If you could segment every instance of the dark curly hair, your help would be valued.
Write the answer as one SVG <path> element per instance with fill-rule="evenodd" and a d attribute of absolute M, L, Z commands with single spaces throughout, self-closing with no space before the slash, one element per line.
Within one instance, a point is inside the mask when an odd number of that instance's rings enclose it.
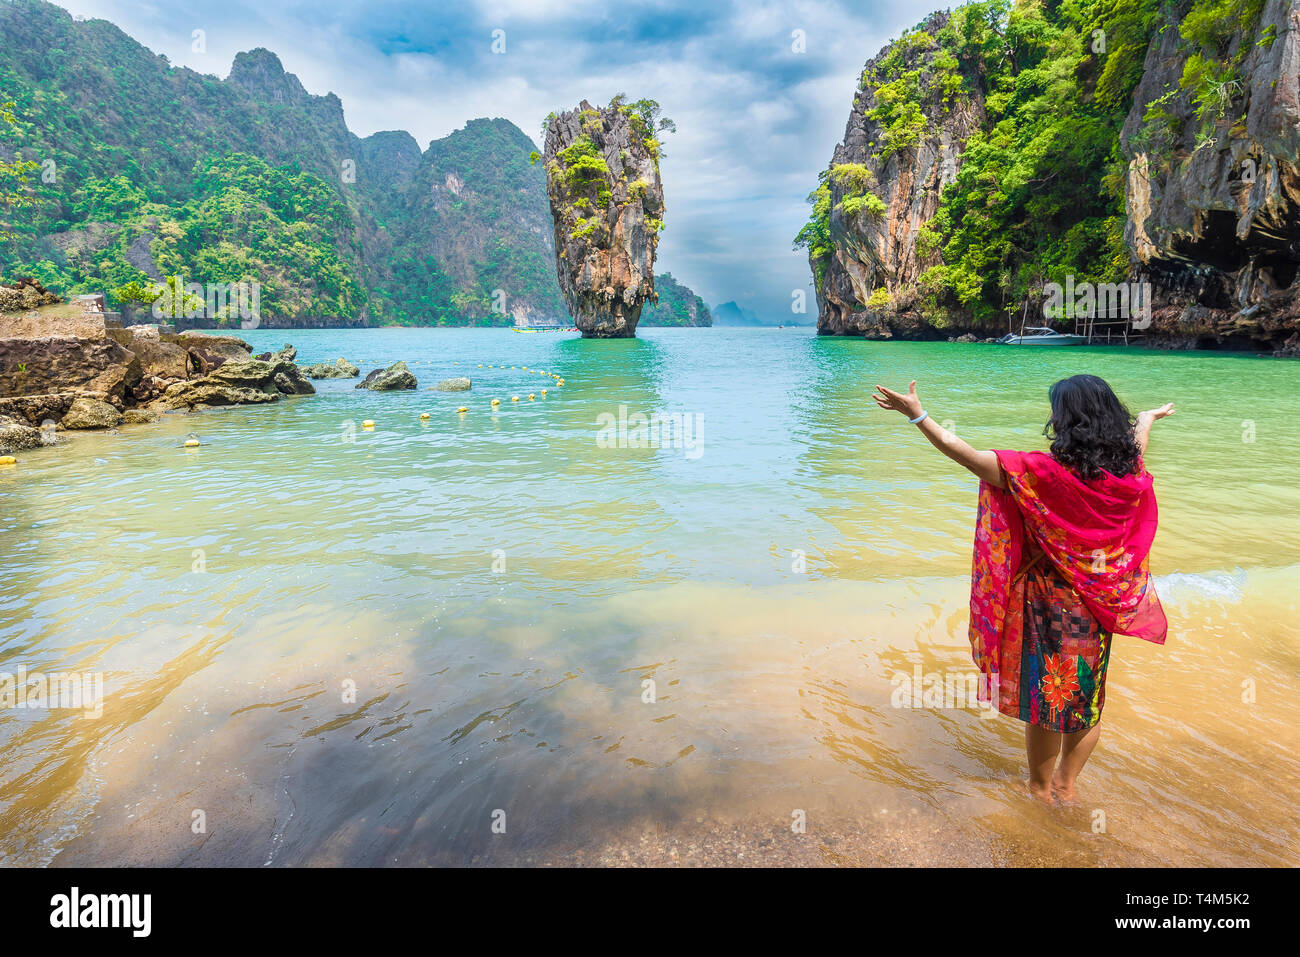
<path fill-rule="evenodd" d="M 1051 415 L 1043 434 L 1051 440 L 1051 454 L 1061 463 L 1086 480 L 1098 479 L 1104 471 L 1120 477 L 1138 472 L 1140 455 L 1134 433 L 1135 419 L 1103 379 L 1090 375 L 1076 375 L 1056 382 L 1049 391 Z"/>

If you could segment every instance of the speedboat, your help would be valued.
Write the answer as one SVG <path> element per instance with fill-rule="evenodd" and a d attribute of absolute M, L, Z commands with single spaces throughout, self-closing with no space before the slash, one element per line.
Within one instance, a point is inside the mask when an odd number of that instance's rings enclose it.
<path fill-rule="evenodd" d="M 997 340 L 999 344 L 1042 346 L 1075 346 L 1084 344 L 1088 341 L 1086 336 L 1076 334 L 1059 332 L 1047 327 L 1028 327 L 1020 334 L 1008 334 Z"/>

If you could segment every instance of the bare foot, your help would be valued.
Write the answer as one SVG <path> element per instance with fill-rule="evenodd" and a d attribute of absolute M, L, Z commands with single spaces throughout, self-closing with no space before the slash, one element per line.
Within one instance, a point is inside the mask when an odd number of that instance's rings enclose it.
<path fill-rule="evenodd" d="M 1053 791 L 1050 786 L 1042 788 L 1036 788 L 1032 782 L 1027 780 L 1024 785 L 1029 794 L 1039 802 L 1048 806 L 1054 806 Z"/>
<path fill-rule="evenodd" d="M 1066 784 L 1054 775 L 1051 784 L 1051 792 L 1060 802 L 1066 805 L 1073 805 L 1077 803 L 1076 795 L 1073 783 Z"/>

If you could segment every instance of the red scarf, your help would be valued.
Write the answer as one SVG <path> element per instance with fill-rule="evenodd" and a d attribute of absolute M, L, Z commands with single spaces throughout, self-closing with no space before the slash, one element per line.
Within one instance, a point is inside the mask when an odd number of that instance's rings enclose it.
<path fill-rule="evenodd" d="M 974 661 L 987 680 L 996 688 L 1004 659 L 1019 659 L 1022 622 L 1023 581 L 1018 578 L 1025 553 L 1039 551 L 1075 590 L 1104 630 L 1164 644 L 1168 625 L 1148 571 L 1148 557 L 1159 519 L 1152 477 L 1140 463 L 1138 473 L 1119 478 L 1104 472 L 1098 480 L 1084 481 L 1045 452 L 996 451 L 1007 485 L 1006 491 L 981 482 L 973 561 L 969 633 Z M 1020 676 L 1008 674 L 1005 681 L 1016 684 Z"/>

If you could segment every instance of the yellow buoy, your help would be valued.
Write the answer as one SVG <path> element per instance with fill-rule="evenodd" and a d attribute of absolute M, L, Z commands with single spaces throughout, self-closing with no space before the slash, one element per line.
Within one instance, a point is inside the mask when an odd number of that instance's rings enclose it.
<path fill-rule="evenodd" d="M 0 466 L 12 466 L 17 464 L 17 460 L 14 456 L 6 455 L 4 456 L 0 456 Z"/>
<path fill-rule="evenodd" d="M 494 399 L 490 401 L 492 406 L 497 406 L 501 403 L 499 399 Z"/>
<path fill-rule="evenodd" d="M 534 401 L 535 399 L 535 394 L 530 393 L 528 397 L 529 401 Z"/>
<path fill-rule="evenodd" d="M 419 417 L 422 420 L 426 420 L 430 418 L 430 414 L 426 412 L 422 412 Z"/>
<path fill-rule="evenodd" d="M 185 441 L 184 446 L 187 448 L 199 447 L 201 444 L 199 440 L 195 439 L 189 439 Z"/>
<path fill-rule="evenodd" d="M 362 424 L 364 428 L 369 429 L 373 429 L 376 423 L 372 420 L 364 420 Z"/>
<path fill-rule="evenodd" d="M 548 390 L 545 389 L 541 390 L 541 394 L 544 398 L 547 394 L 547 391 Z"/>
<path fill-rule="evenodd" d="M 514 402 L 518 402 L 519 400 L 519 396 L 513 396 L 511 401 Z"/>
<path fill-rule="evenodd" d="M 463 406 L 459 407 L 458 408 L 458 413 L 465 413 L 468 411 L 467 407 Z"/>

